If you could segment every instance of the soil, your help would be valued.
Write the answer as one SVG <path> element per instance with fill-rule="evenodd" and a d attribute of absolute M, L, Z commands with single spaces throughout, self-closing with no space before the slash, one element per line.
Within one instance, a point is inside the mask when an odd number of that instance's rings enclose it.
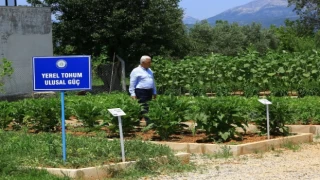
<path fill-rule="evenodd" d="M 140 138 L 144 140 L 161 141 L 173 142 L 184 143 L 200 143 L 215 144 L 216 142 L 210 138 L 203 132 L 199 132 L 193 135 L 192 133 L 187 131 L 172 135 L 166 140 L 161 140 L 160 136 L 158 135 L 153 131 L 150 131 L 146 132 L 135 132 L 133 136 L 125 137 L 128 139 L 133 138 L 131 137 L 136 137 Z M 248 133 L 240 135 L 242 136 L 231 140 L 227 142 L 224 143 L 226 144 L 240 144 L 254 142 L 260 141 L 269 139 L 266 137 L 268 136 L 262 136 L 256 133 Z M 270 136 L 270 139 L 279 138 L 279 136 Z"/>
<path fill-rule="evenodd" d="M 157 141 L 166 142 L 189 143 L 198 143 L 215 144 L 216 142 L 207 136 L 204 131 L 198 131 L 194 135 L 190 130 L 186 129 L 182 130 L 179 132 L 170 136 L 169 138 L 165 140 L 161 139 L 159 135 L 155 131 L 151 130 L 146 132 L 142 131 L 142 127 L 137 127 L 133 131 L 127 134 L 124 134 L 124 139 L 128 140 L 133 139 L 140 139 L 146 141 Z M 261 135 L 257 133 L 253 133 L 248 131 L 245 134 L 241 133 L 239 138 L 233 139 L 223 143 L 226 144 L 241 144 L 262 141 L 268 139 L 266 135 Z M 78 123 L 75 119 L 67 121 L 74 126 L 71 128 L 66 127 L 66 133 L 81 136 L 94 136 L 96 135 L 95 131 L 87 132 L 83 129 L 82 123 Z M 115 134 L 111 133 L 107 127 L 102 127 L 101 130 L 105 132 L 107 138 L 115 139 L 119 139 L 119 134 Z M 270 139 L 274 139 L 284 137 L 282 136 L 270 136 Z M 57 133 L 61 133 L 61 127 L 57 127 L 56 130 Z M 38 133 L 32 130 L 29 130 L 30 133 Z M 11 127 L 7 129 L 12 129 Z"/>
<path fill-rule="evenodd" d="M 168 139 L 164 140 L 160 138 L 160 137 L 155 131 L 151 130 L 150 130 L 146 132 L 142 132 L 139 128 L 135 130 L 137 131 L 133 131 L 127 134 L 124 134 L 124 139 L 128 140 L 133 139 L 140 139 L 146 141 L 158 141 L 165 142 L 188 143 L 198 143 L 215 144 L 216 142 L 208 137 L 204 132 L 197 132 L 196 134 L 192 134 L 192 132 L 187 130 L 171 135 Z M 256 142 L 268 139 L 266 135 L 260 135 L 256 133 L 252 133 L 248 132 L 245 134 L 241 133 L 241 137 L 224 142 L 224 144 L 241 144 L 253 142 Z M 70 133 L 74 135 L 96 136 L 94 132 L 76 132 L 73 130 L 66 130 Z M 119 138 L 119 134 L 111 134 L 107 128 L 103 128 L 103 129 L 106 133 L 106 137 L 109 138 L 113 139 L 117 139 Z M 270 139 L 280 138 L 284 136 L 270 136 Z"/>

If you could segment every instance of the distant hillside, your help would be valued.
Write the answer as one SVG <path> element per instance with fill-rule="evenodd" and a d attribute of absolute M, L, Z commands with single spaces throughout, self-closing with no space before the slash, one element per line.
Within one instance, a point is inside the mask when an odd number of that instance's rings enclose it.
<path fill-rule="evenodd" d="M 229 22 L 237 22 L 242 25 L 246 25 L 255 22 L 261 23 L 263 27 L 268 27 L 272 24 L 277 26 L 284 25 L 285 19 L 295 20 L 299 18 L 293 10 L 293 7 L 288 7 L 288 3 L 287 0 L 255 0 L 251 2 L 242 6 L 239 6 L 231 9 L 212 17 L 207 19 L 210 24 L 214 25 L 217 20 L 225 20 Z"/>
<path fill-rule="evenodd" d="M 190 16 L 184 16 L 183 21 L 184 24 L 194 24 L 199 21 L 199 20 Z"/>

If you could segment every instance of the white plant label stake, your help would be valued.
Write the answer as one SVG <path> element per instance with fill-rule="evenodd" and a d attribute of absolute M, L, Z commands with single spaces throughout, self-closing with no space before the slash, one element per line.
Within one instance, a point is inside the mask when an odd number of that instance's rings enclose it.
<path fill-rule="evenodd" d="M 270 139 L 270 135 L 269 124 L 269 104 L 273 104 L 271 102 L 266 99 L 259 99 L 258 101 L 263 104 L 266 105 L 266 109 L 267 123 L 267 133 L 268 139 Z"/>
<path fill-rule="evenodd" d="M 124 146 L 124 142 L 122 128 L 122 123 L 121 116 L 127 115 L 123 112 L 123 110 L 119 108 L 115 108 L 113 109 L 108 109 L 108 110 L 114 117 L 118 117 L 119 126 L 120 140 L 121 146 L 122 158 L 122 162 L 125 162 L 125 157 Z"/>

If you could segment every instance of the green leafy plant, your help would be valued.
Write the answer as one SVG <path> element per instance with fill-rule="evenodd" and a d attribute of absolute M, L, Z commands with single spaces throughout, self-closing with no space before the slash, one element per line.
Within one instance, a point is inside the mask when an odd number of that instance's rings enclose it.
<path fill-rule="evenodd" d="M 199 112 L 194 112 L 192 119 L 197 122 L 199 128 L 203 128 L 208 136 L 212 138 L 216 141 L 227 141 L 231 138 L 235 138 L 236 135 L 241 135 L 236 131 L 236 127 L 239 127 L 245 130 L 245 126 L 247 126 L 247 122 L 245 121 L 243 116 L 242 116 L 238 107 L 238 99 L 231 97 L 229 98 L 223 98 L 215 99 L 201 98 L 197 99 L 197 105 L 199 108 Z"/>
<path fill-rule="evenodd" d="M 0 101 L 0 107 L 1 111 L 0 116 L 0 128 L 3 129 L 7 128 L 9 124 L 13 121 L 13 118 L 17 111 L 17 109 L 13 107 L 10 103 L 6 101 L 2 101 L 1 103 Z"/>
<path fill-rule="evenodd" d="M 232 92 L 239 91 L 244 92 L 245 96 L 249 97 L 258 95 L 259 91 L 271 91 L 272 96 L 287 96 L 289 91 L 297 91 L 300 97 L 320 94 L 319 82 L 320 72 L 318 69 L 320 68 L 319 57 L 316 52 L 278 53 L 271 51 L 267 52 L 263 57 L 259 53 L 253 50 L 248 50 L 248 52 L 240 54 L 235 57 L 231 57 L 214 54 L 204 57 L 188 57 L 179 61 L 174 61 L 158 57 L 154 58 L 155 63 L 153 68 L 155 72 L 156 81 L 161 93 L 169 94 L 173 93 L 177 95 L 188 93 L 195 96 L 203 95 L 206 93 L 216 93 L 217 96 L 229 96 Z"/>
<path fill-rule="evenodd" d="M 181 130 L 181 125 L 180 123 L 185 120 L 185 114 L 188 108 L 188 103 L 185 99 L 174 96 L 160 96 L 155 100 L 151 102 L 150 103 L 150 110 L 148 114 L 148 115 L 150 119 L 150 126 L 159 134 L 162 139 L 167 139 L 173 134 Z"/>
<path fill-rule="evenodd" d="M 284 136 L 289 134 L 289 129 L 285 125 L 292 117 L 292 112 L 291 112 L 287 103 L 284 99 L 276 98 L 274 97 L 269 100 L 273 103 L 269 106 L 269 127 L 270 135 L 284 135 Z M 260 104 L 260 106 L 257 106 L 257 110 L 256 114 L 254 118 L 254 121 L 263 135 L 264 134 L 268 132 L 267 131 L 266 108 L 265 105 Z M 259 104 L 258 100 L 256 103 Z"/>
<path fill-rule="evenodd" d="M 12 62 L 5 58 L 2 58 L 0 65 L 0 91 L 2 91 L 3 93 L 4 79 L 5 77 L 9 77 L 13 74 L 14 70 L 12 66 Z"/>
<path fill-rule="evenodd" d="M 112 96 L 112 100 L 108 98 L 108 99 L 105 100 L 111 100 L 110 104 L 104 105 L 105 109 L 120 108 L 126 113 L 126 115 L 121 117 L 122 121 L 122 128 L 124 133 L 128 133 L 132 131 L 134 128 L 134 126 L 138 126 L 139 124 L 141 115 L 140 114 L 142 106 L 137 102 L 139 101 L 131 99 L 132 98 L 125 94 L 113 94 Z M 118 132 L 119 128 L 118 117 L 113 117 L 109 112 L 105 111 L 104 116 L 108 125 L 109 129 L 113 132 Z"/>
<path fill-rule="evenodd" d="M 72 114 L 76 116 L 80 122 L 81 121 L 84 125 L 84 126 L 92 128 L 93 127 L 99 123 L 96 121 L 102 118 L 103 106 L 102 107 L 103 101 L 98 102 L 94 100 L 96 99 L 90 95 L 87 95 L 87 96 L 77 99 L 73 100 L 69 100 L 68 103 L 70 106 L 71 110 L 70 110 Z"/>
<path fill-rule="evenodd" d="M 61 109 L 60 102 L 58 99 L 52 98 L 47 98 L 43 99 L 30 99 L 26 102 L 25 113 L 23 120 L 23 123 L 27 125 L 30 129 L 32 129 L 36 131 L 50 131 L 54 130 L 57 125 L 59 124 L 59 120 L 61 119 Z"/>

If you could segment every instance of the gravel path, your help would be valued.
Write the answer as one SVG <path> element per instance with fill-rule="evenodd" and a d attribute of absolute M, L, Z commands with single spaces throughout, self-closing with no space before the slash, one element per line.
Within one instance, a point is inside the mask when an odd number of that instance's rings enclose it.
<path fill-rule="evenodd" d="M 226 159 L 216 159 L 212 156 L 192 155 L 191 159 L 196 165 L 196 169 L 194 172 L 190 172 L 179 174 L 162 175 L 155 177 L 146 177 L 141 179 L 148 180 L 214 180 L 275 180 L 320 180 L 320 142 L 316 143 L 308 144 L 303 144 L 287 149 L 278 149 L 268 152 L 245 155 L 240 155 L 242 156 Z"/>

